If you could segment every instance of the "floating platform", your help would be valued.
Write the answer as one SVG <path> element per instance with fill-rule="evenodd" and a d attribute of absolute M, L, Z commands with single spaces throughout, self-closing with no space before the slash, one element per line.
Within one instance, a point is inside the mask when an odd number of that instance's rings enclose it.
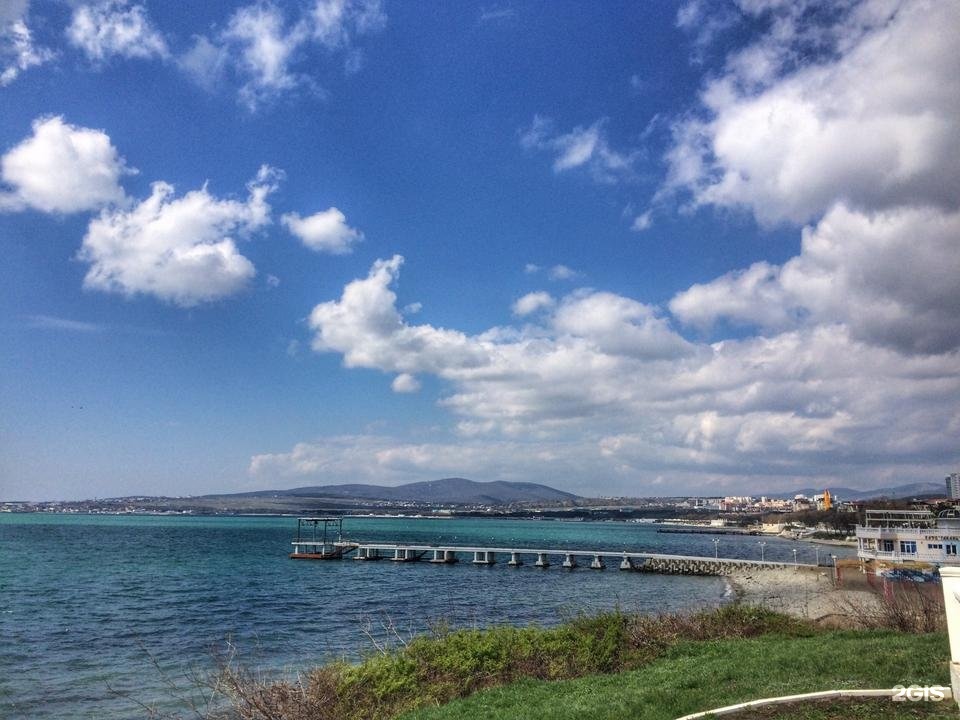
<path fill-rule="evenodd" d="M 297 538 L 292 542 L 293 550 L 289 555 L 290 559 L 331 560 L 342 559 L 345 545 L 342 541 L 342 518 L 336 517 L 304 517 L 298 519 Z"/>

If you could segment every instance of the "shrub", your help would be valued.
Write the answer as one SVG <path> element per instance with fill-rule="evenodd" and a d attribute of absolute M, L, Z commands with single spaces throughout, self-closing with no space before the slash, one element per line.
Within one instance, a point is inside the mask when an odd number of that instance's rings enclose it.
<path fill-rule="evenodd" d="M 523 678 L 561 680 L 639 668 L 681 641 L 750 637 L 773 633 L 791 636 L 810 635 L 816 630 L 808 623 L 756 607 L 733 605 L 692 615 L 670 614 L 653 617 L 626 614 L 618 611 L 578 617 L 553 628 L 499 626 L 483 630 L 451 630 L 440 625 L 431 636 L 419 636 L 391 651 L 378 644 L 379 652 L 356 665 L 337 663 L 313 670 L 297 682 L 265 682 L 231 662 L 222 664 L 211 685 L 231 703 L 218 717 L 239 720 L 387 720 L 417 707 L 442 704 L 487 688 L 505 685 Z"/>

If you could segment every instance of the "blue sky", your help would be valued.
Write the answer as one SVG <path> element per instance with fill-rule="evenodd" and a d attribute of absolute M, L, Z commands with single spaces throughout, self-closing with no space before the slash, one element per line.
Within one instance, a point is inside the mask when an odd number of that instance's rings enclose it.
<path fill-rule="evenodd" d="M 63 499 L 134 494 L 189 494 L 345 482 L 399 483 L 457 475 L 480 480 L 531 480 L 590 495 L 727 494 L 823 485 L 874 486 L 941 478 L 960 467 L 960 63 L 949 33 L 960 21 L 955 3 L 866 0 L 841 4 L 768 0 L 667 3 L 395 3 L 372 0 L 305 0 L 290 3 L 14 0 L 0 6 L 0 427 L 0 499 Z"/>

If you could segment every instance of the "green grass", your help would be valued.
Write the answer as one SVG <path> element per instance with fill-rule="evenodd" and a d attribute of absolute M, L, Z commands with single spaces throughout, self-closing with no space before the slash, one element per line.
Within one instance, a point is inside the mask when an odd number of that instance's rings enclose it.
<path fill-rule="evenodd" d="M 669 720 L 689 713 L 759 698 L 829 689 L 891 687 L 898 684 L 949 685 L 947 640 L 943 634 L 919 635 L 875 631 L 822 633 L 806 637 L 778 635 L 681 643 L 665 650 L 659 657 L 638 670 L 555 682 L 526 680 L 483 691 L 440 707 L 419 710 L 403 715 L 402 720 L 627 720 Z M 858 718 L 892 717 L 957 718 L 955 703 L 896 703 L 880 701 L 873 703 L 820 705 L 778 710 L 778 714 L 755 714 L 752 718 Z"/>
<path fill-rule="evenodd" d="M 952 700 L 938 703 L 896 703 L 885 700 L 862 701 L 813 702 L 789 707 L 773 707 L 755 710 L 733 716 L 737 720 L 956 720 L 958 715 L 956 705 Z"/>
<path fill-rule="evenodd" d="M 615 612 L 578 618 L 555 628 L 501 626 L 482 630 L 437 631 L 355 664 L 335 663 L 302 674 L 298 682 L 269 682 L 229 661 L 214 678 L 216 690 L 232 703 L 219 717 L 241 720 L 449 720 L 565 720 L 669 720 L 686 714 L 754 699 L 830 689 L 945 684 L 949 683 L 947 634 L 915 634 L 886 630 L 828 632 L 809 623 L 756 607 L 733 605 L 693 615 L 638 616 Z M 818 704 L 753 713 L 751 719 L 823 720 L 827 718 L 957 718 L 954 704 L 876 702 L 880 703 Z"/>

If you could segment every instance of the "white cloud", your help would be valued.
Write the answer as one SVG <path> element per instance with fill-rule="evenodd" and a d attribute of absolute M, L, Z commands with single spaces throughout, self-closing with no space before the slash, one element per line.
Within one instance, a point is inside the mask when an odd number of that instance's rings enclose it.
<path fill-rule="evenodd" d="M 387 20 L 380 0 L 316 0 L 313 6 L 311 15 L 313 36 L 321 44 L 331 49 L 349 47 L 356 36 L 366 34 L 379 32 L 385 27 Z"/>
<path fill-rule="evenodd" d="M 520 144 L 525 148 L 549 152 L 554 154 L 553 170 L 557 173 L 581 167 L 588 168 L 596 180 L 602 182 L 609 182 L 633 175 L 633 155 L 625 155 L 611 149 L 604 130 L 606 119 L 600 119 L 588 127 L 577 126 L 568 133 L 558 133 L 550 119 L 537 115 L 529 127 L 520 132 Z"/>
<path fill-rule="evenodd" d="M 667 157 L 671 169 L 666 187 L 688 189 L 695 203 L 747 208 L 764 224 L 813 221 L 839 201 L 854 210 L 877 211 L 902 205 L 927 204 L 955 210 L 960 199 L 960 82 L 960 55 L 955 51 L 953 29 L 960 24 L 960 5 L 949 2 L 914 2 L 898 4 L 868 0 L 832 26 L 809 29 L 789 15 L 772 25 L 770 35 L 730 57 L 726 73 L 708 82 L 701 96 L 706 118 L 682 121 L 674 127 L 675 143 Z M 837 52 L 812 65 L 795 59 L 812 41 L 830 41 Z M 764 6 L 757 11 L 770 12 L 776 9 Z"/>
<path fill-rule="evenodd" d="M 512 17 L 515 13 L 513 8 L 509 7 L 493 5 L 495 6 L 481 6 L 479 21 L 481 23 L 485 23 L 493 21 L 502 20 Z"/>
<path fill-rule="evenodd" d="M 578 458 L 564 473 L 600 489 L 635 487 L 665 474 L 692 491 L 702 483 L 790 488 L 815 478 L 863 485 L 881 481 L 895 469 L 898 481 L 939 471 L 939 463 L 960 461 L 951 432 L 960 431 L 960 364 L 956 350 L 926 355 L 903 353 L 896 346 L 859 339 L 844 322 L 803 323 L 774 335 L 696 345 L 678 336 L 657 309 L 616 294 L 581 290 L 566 296 L 540 323 L 517 329 L 497 328 L 475 335 L 424 325 L 409 325 L 396 309 L 396 296 L 392 290 L 402 259 L 378 260 L 367 277 L 348 284 L 339 300 L 318 305 L 310 319 L 316 351 L 342 353 L 345 365 L 401 374 L 432 374 L 446 383 L 450 391 L 439 402 L 460 418 L 458 443 L 425 446 L 377 440 L 375 453 L 405 466 L 370 465 L 330 440 L 299 446 L 293 453 L 256 460 L 256 470 L 297 474 L 354 470 L 381 479 L 423 479 L 444 472 L 448 446 L 467 448 L 452 472 L 462 474 L 472 452 L 487 449 L 492 460 L 479 464 L 487 477 L 510 478 L 509 457 L 525 472 L 524 457 Z M 778 274 L 772 266 L 753 283 L 762 285 Z M 839 214 L 830 221 L 843 231 Z"/>
<path fill-rule="evenodd" d="M 67 213 L 95 209 L 111 203 L 122 203 L 126 197 L 119 183 L 122 176 L 131 172 L 105 132 L 71 125 L 65 122 L 62 117 L 37 118 L 33 123 L 33 134 L 0 158 L 0 176 L 7 189 L 0 191 L 0 211 L 33 208 L 41 211 Z"/>
<path fill-rule="evenodd" d="M 853 212 L 841 205 L 832 209 L 816 227 L 804 229 L 801 254 L 779 267 L 761 261 L 745 271 L 731 273 L 708 283 L 694 286 L 674 297 L 669 307 L 682 321 L 706 328 L 722 317 L 775 330 L 804 324 L 845 323 L 855 337 L 870 343 L 892 347 L 906 353 L 939 353 L 960 348 L 960 290 L 960 254 L 956 243 L 960 235 L 960 212 L 947 213 L 931 208 L 907 208 L 869 215 Z"/>
<path fill-rule="evenodd" d="M 363 238 L 363 233 L 347 225 L 345 215 L 334 206 L 328 209 L 303 218 L 297 213 L 287 213 L 282 216 L 282 223 L 309 248 L 316 251 L 338 255 L 352 253 L 353 246 Z"/>
<path fill-rule="evenodd" d="M 581 273 L 568 267 L 569 266 L 559 264 L 550 268 L 549 273 L 549 277 L 554 280 L 573 280 L 581 277 Z"/>
<path fill-rule="evenodd" d="M 549 293 L 541 291 L 526 294 L 517 300 L 512 307 L 513 314 L 517 316 L 524 316 L 532 314 L 544 309 L 552 308 L 556 303 Z"/>
<path fill-rule="evenodd" d="M 310 317 L 314 351 L 343 353 L 345 366 L 372 368 L 388 372 L 435 375 L 461 386 L 461 392 L 443 401 L 455 411 L 470 418 L 464 428 L 470 433 L 485 427 L 508 429 L 532 422 L 547 410 L 547 397 L 562 398 L 560 414 L 572 417 L 597 412 L 602 408 L 615 406 L 622 400 L 616 377 L 617 366 L 636 361 L 680 357 L 692 351 L 688 343 L 670 330 L 667 322 L 647 306 L 607 294 L 581 291 L 565 299 L 544 327 L 531 327 L 521 332 L 503 332 L 496 329 L 474 336 L 430 325 L 408 325 L 396 309 L 396 295 L 390 288 L 398 276 L 402 258 L 376 261 L 368 277 L 347 284 L 339 301 L 326 302 L 315 307 Z M 591 372 L 605 389 L 594 386 L 591 393 L 583 393 L 582 372 Z M 544 418 L 547 426 L 557 420 Z"/>
<path fill-rule="evenodd" d="M 239 65 L 248 79 L 240 92 L 242 101 L 251 109 L 255 109 L 262 101 L 270 99 L 282 92 L 295 88 L 302 80 L 289 67 L 296 49 L 306 40 L 308 31 L 305 23 L 298 23 L 288 31 L 282 11 L 274 5 L 261 3 L 238 9 L 231 17 L 223 38 L 237 49 Z"/>
<path fill-rule="evenodd" d="M 230 54 L 227 47 L 211 42 L 206 36 L 195 36 L 191 47 L 177 59 L 180 68 L 185 72 L 200 86 L 211 92 L 223 78 L 230 61 Z"/>
<path fill-rule="evenodd" d="M 153 26 L 143 5 L 131 5 L 125 0 L 108 0 L 99 3 L 78 5 L 74 10 L 71 23 L 67 30 L 67 38 L 71 44 L 84 52 L 90 60 L 99 62 L 107 60 L 113 56 L 146 59 L 154 57 L 166 58 L 170 53 L 163 37 Z"/>
<path fill-rule="evenodd" d="M 51 60 L 56 55 L 52 50 L 38 47 L 34 42 L 32 33 L 27 24 L 29 8 L 29 0 L 16 0 L 5 3 L 0 8 L 0 87 L 4 87 L 12 83 L 22 72 Z"/>
<path fill-rule="evenodd" d="M 755 324 L 767 327 L 787 327 L 793 323 L 795 316 L 790 310 L 790 304 L 783 289 L 778 280 L 779 268 L 766 262 L 753 263 L 748 269 L 729 273 L 708 283 L 696 284 L 676 295 L 671 301 L 669 306 L 672 313 L 685 323 L 708 329 L 720 318 L 728 318 L 738 322 Z"/>
<path fill-rule="evenodd" d="M 418 379 L 414 376 L 407 373 L 401 373 L 395 377 L 391 384 L 392 390 L 397 393 L 413 393 L 417 392 L 421 389 L 421 385 Z"/>
<path fill-rule="evenodd" d="M 249 188 L 247 201 L 217 199 L 205 187 L 175 198 L 173 186 L 163 182 L 154 182 L 150 197 L 130 208 L 107 209 L 91 222 L 78 255 L 79 259 L 90 264 L 84 282 L 85 288 L 133 296 L 140 294 L 151 295 L 163 301 L 186 307 L 215 300 L 236 293 L 256 274 L 253 264 L 239 252 L 232 234 L 247 235 L 268 223 L 270 210 L 265 198 L 276 188 L 276 172 L 264 165 Z"/>
<path fill-rule="evenodd" d="M 181 66 L 204 87 L 211 88 L 222 73 L 220 67 L 233 69 L 244 82 L 240 90 L 240 99 L 251 111 L 285 93 L 305 87 L 322 95 L 322 90 L 314 76 L 295 70 L 317 45 L 328 55 L 339 54 L 343 59 L 342 68 L 347 75 L 359 72 L 363 65 L 363 53 L 356 45 L 359 36 L 377 33 L 385 27 L 387 20 L 380 0 L 316 0 L 309 8 L 288 22 L 283 6 L 270 2 L 260 2 L 239 8 L 229 19 L 226 29 L 213 41 L 200 37 L 180 61 Z M 218 71 L 212 73 L 204 63 L 214 61 Z"/>
<path fill-rule="evenodd" d="M 646 359 L 677 358 L 689 354 L 693 348 L 671 329 L 667 320 L 659 316 L 655 308 L 621 296 L 610 293 L 580 290 L 566 297 L 561 303 L 553 319 L 553 327 L 558 333 L 587 341 L 601 353 L 607 355 L 633 356 Z"/>
<path fill-rule="evenodd" d="M 649 210 L 635 217 L 631 227 L 632 230 L 636 232 L 642 232 L 653 226 L 652 211 Z"/>
<path fill-rule="evenodd" d="M 443 367 L 456 366 L 465 369 L 479 366 L 486 361 L 485 350 L 462 333 L 434 328 L 428 325 L 412 326 L 405 324 L 395 305 L 396 296 L 389 287 L 399 273 L 404 258 L 396 256 L 388 260 L 377 260 L 367 278 L 354 281 L 345 286 L 341 300 L 322 303 L 314 308 L 308 321 L 316 334 L 312 343 L 314 350 L 343 352 L 346 367 L 370 367 L 398 373 L 439 372 Z"/>
<path fill-rule="evenodd" d="M 107 330 L 107 326 L 95 323 L 40 314 L 27 316 L 26 319 L 30 327 L 42 329 L 72 332 L 86 334 L 103 332 Z"/>

